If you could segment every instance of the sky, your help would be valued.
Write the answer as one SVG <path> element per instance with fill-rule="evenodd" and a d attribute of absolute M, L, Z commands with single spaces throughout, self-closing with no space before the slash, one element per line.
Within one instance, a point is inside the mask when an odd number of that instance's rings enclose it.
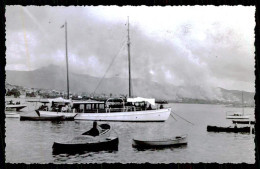
<path fill-rule="evenodd" d="M 67 20 L 69 69 L 71 72 L 99 77 L 128 77 L 127 32 L 127 21 L 129 16 L 130 44 L 132 78 L 142 79 L 179 86 L 197 86 L 205 88 L 218 87 L 234 90 L 255 91 L 254 60 L 254 48 L 255 6 L 181 6 L 153 7 L 139 6 L 135 7 L 127 6 L 120 7 L 112 6 L 53 7 L 49 6 L 6 6 L 6 70 L 29 71 L 52 65 L 66 67 L 65 52 L 65 29 L 61 27 Z"/>

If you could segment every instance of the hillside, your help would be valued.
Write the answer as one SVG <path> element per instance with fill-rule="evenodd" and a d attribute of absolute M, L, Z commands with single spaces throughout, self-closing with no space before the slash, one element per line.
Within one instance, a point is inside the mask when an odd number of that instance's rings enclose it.
<path fill-rule="evenodd" d="M 241 103 L 242 99 L 242 92 L 234 90 L 228 90 L 221 88 L 213 88 L 193 86 L 176 86 L 168 84 L 164 84 L 145 80 L 141 79 L 132 79 L 133 87 L 133 92 L 135 96 L 150 97 L 161 99 L 172 100 L 176 101 L 177 100 L 181 101 L 185 100 L 188 102 L 192 102 L 197 100 L 199 102 L 203 102 L 207 101 L 214 102 L 237 103 Z M 39 88 L 53 90 L 61 90 L 66 91 L 66 71 L 58 66 L 50 65 L 50 66 L 39 69 L 32 71 L 6 71 L 6 81 L 11 84 L 31 88 Z M 101 78 L 99 78 L 84 74 L 80 74 L 70 73 L 70 91 L 73 92 L 80 93 L 84 92 L 89 94 L 94 92 Z M 96 91 L 96 93 L 102 94 L 100 93 L 108 94 L 112 93 L 117 95 L 122 94 L 126 95 L 128 92 L 128 81 L 127 77 L 125 78 L 114 77 L 112 78 L 104 78 L 102 82 Z M 244 96 L 244 102 L 250 104 L 254 104 L 254 93 L 250 92 L 243 92 Z"/>

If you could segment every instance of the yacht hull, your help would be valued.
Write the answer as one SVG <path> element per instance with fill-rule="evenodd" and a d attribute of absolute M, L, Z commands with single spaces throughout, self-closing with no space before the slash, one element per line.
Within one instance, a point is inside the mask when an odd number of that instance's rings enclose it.
<path fill-rule="evenodd" d="M 168 118 L 171 112 L 171 108 L 166 108 L 168 109 L 149 110 L 143 111 L 121 112 L 101 113 L 78 113 L 75 117 L 74 119 L 77 120 L 81 120 L 100 121 L 112 121 L 139 122 L 155 122 L 166 121 Z"/>
<path fill-rule="evenodd" d="M 43 115 L 55 116 L 60 115 L 65 116 L 66 120 L 68 118 L 74 118 L 77 114 L 78 113 L 73 113 L 65 112 L 67 113 L 62 112 L 58 112 L 44 111 L 39 111 L 40 114 Z"/>

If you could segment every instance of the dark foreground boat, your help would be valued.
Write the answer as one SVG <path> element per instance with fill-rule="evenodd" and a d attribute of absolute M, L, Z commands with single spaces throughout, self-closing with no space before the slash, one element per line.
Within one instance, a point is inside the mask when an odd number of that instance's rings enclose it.
<path fill-rule="evenodd" d="M 210 132 L 232 132 L 236 133 L 239 132 L 246 133 L 250 133 L 250 127 L 230 127 L 232 126 L 228 127 L 224 127 L 212 126 L 207 126 L 207 131 Z M 254 133 L 254 129 L 252 129 L 253 134 Z"/>
<path fill-rule="evenodd" d="M 66 153 L 70 153 L 88 151 L 92 151 L 111 150 L 118 150 L 118 145 L 119 141 L 118 136 L 111 132 L 112 130 L 111 126 L 108 124 L 102 124 L 98 126 L 102 129 L 99 135 L 100 136 L 93 137 L 95 136 L 88 135 L 90 130 L 86 132 L 81 135 L 76 137 L 69 141 L 63 142 L 54 142 L 53 147 L 53 154 Z"/>
<path fill-rule="evenodd" d="M 153 139 L 133 139 L 132 144 L 133 147 L 136 148 L 146 149 L 147 148 L 160 148 L 171 147 L 176 146 L 187 145 L 187 135 L 182 135 L 184 136 L 178 136 L 171 138 Z"/>

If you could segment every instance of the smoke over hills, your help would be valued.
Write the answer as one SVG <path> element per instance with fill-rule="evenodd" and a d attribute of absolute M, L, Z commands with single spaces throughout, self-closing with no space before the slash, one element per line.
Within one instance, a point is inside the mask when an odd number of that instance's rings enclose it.
<path fill-rule="evenodd" d="M 171 85 L 173 84 L 161 83 L 142 79 L 132 79 L 133 89 L 134 96 L 151 97 L 159 99 L 173 100 L 190 99 L 211 100 L 216 100 L 226 102 L 241 102 L 241 91 L 235 90 L 228 90 L 221 88 L 211 88 L 207 86 L 194 86 L 196 85 L 179 86 Z M 33 88 L 37 88 L 53 90 L 61 90 L 66 91 L 66 70 L 57 66 L 51 65 L 50 66 L 39 69 L 32 71 L 6 71 L 6 81 L 11 84 L 16 85 Z M 92 93 L 96 90 L 95 94 L 106 94 L 121 95 L 119 94 L 128 95 L 128 78 L 110 77 L 112 78 L 104 78 L 100 84 L 101 78 L 95 77 L 89 75 L 83 74 L 70 73 L 70 91 L 73 92 L 80 93 L 84 92 L 88 94 Z M 244 92 L 244 99 L 245 103 L 254 104 L 254 93 L 250 92 Z M 99 88 L 97 87 L 100 82 Z"/>

